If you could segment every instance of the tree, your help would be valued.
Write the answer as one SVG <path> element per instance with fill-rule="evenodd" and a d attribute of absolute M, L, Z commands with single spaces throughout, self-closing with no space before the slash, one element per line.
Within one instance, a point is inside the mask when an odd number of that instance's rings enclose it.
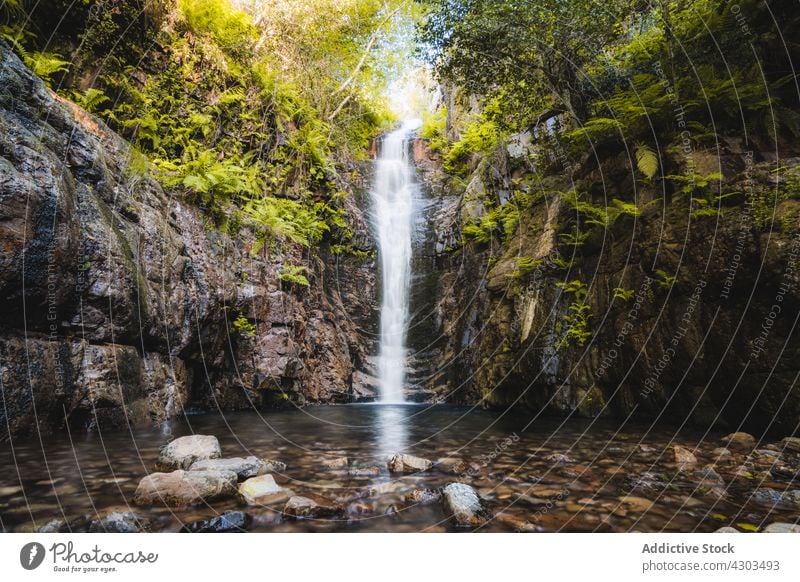
<path fill-rule="evenodd" d="M 619 35 L 619 24 L 628 12 L 630 0 L 613 0 L 606 2 L 590 0 L 421 0 L 425 7 L 425 18 L 421 28 L 421 37 L 425 44 L 424 51 L 442 77 L 449 79 L 471 92 L 484 95 L 504 90 L 511 99 L 526 95 L 548 95 L 555 105 L 571 113 L 577 120 L 583 120 L 587 113 L 587 103 L 581 87 L 583 67 Z"/>

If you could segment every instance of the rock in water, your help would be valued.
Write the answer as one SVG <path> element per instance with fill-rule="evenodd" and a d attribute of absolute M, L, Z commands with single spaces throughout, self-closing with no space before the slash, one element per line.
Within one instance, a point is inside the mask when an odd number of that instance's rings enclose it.
<path fill-rule="evenodd" d="M 765 487 L 756 489 L 751 495 L 751 499 L 756 502 L 761 504 L 775 506 L 791 506 L 800 507 L 800 490 L 783 491 L 778 491 L 774 489 Z"/>
<path fill-rule="evenodd" d="M 800 437 L 785 437 L 781 442 L 781 448 L 793 452 L 800 453 Z"/>
<path fill-rule="evenodd" d="M 776 522 L 769 525 L 763 530 L 763 533 L 800 533 L 800 525 L 796 524 Z"/>
<path fill-rule="evenodd" d="M 238 457 L 223 459 L 209 459 L 197 461 L 192 464 L 189 470 L 193 471 L 200 470 L 205 470 L 220 471 L 225 470 L 237 473 L 238 479 L 243 480 L 275 471 L 284 471 L 286 467 L 285 463 L 263 459 L 259 459 L 253 455 L 245 458 Z"/>
<path fill-rule="evenodd" d="M 293 493 L 289 490 L 284 488 L 277 484 L 271 474 L 267 474 L 250 478 L 240 485 L 238 490 L 241 497 L 248 505 L 266 505 L 284 502 L 290 498 Z"/>
<path fill-rule="evenodd" d="M 168 506 L 182 507 L 201 502 L 205 502 L 234 495 L 236 491 L 237 474 L 231 471 L 189 471 L 178 470 L 168 473 L 154 473 L 143 478 L 140 482 L 134 495 L 134 503 L 141 506 L 145 505 L 164 504 Z"/>
<path fill-rule="evenodd" d="M 295 518 L 307 518 L 311 519 L 324 518 L 333 518 L 341 514 L 342 508 L 338 506 L 324 502 L 318 502 L 310 498 L 301 496 L 292 496 L 286 504 L 283 511 L 285 516 Z"/>
<path fill-rule="evenodd" d="M 408 503 L 420 505 L 425 505 L 440 501 L 442 497 L 442 493 L 440 491 L 428 489 L 415 489 L 404 496 L 404 500 Z"/>
<path fill-rule="evenodd" d="M 148 521 L 131 512 L 114 512 L 102 518 L 91 522 L 89 529 L 89 533 L 136 533 L 144 531 L 148 528 Z"/>
<path fill-rule="evenodd" d="M 183 532 L 197 533 L 221 533 L 242 532 L 248 529 L 252 523 L 252 519 L 247 513 L 240 511 L 226 511 L 226 512 L 213 518 L 194 522 L 186 525 L 182 529 Z"/>
<path fill-rule="evenodd" d="M 163 447 L 160 452 L 157 464 L 157 468 L 162 471 L 167 471 L 173 469 L 188 469 L 197 461 L 212 459 L 217 459 L 221 457 L 221 448 L 217 438 L 211 435 L 191 435 L 176 439 Z"/>
<path fill-rule="evenodd" d="M 460 483 L 451 483 L 444 488 L 443 493 L 444 508 L 448 515 L 454 522 L 458 526 L 472 527 L 484 524 L 488 518 L 488 514 L 483 507 L 479 497 L 474 489 L 468 485 Z"/>
<path fill-rule="evenodd" d="M 425 471 L 431 468 L 433 463 L 427 459 L 407 454 L 395 454 L 388 460 L 388 468 L 391 473 L 413 473 Z"/>
<path fill-rule="evenodd" d="M 693 453 L 688 449 L 679 445 L 675 445 L 673 448 L 674 461 L 678 464 L 681 470 L 688 469 L 696 465 L 697 459 Z"/>
<path fill-rule="evenodd" d="M 756 445 L 756 439 L 751 434 L 744 432 L 734 432 L 724 437 L 723 439 L 727 444 L 727 448 L 733 451 L 746 452 L 752 451 Z"/>

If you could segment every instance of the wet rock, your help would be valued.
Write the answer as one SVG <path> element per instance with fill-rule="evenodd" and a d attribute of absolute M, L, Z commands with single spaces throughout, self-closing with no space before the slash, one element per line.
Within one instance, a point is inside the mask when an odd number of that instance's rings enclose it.
<path fill-rule="evenodd" d="M 55 519 L 50 521 L 42 527 L 38 529 L 38 533 L 58 533 L 65 532 L 69 531 L 68 526 L 66 521 L 62 519 Z"/>
<path fill-rule="evenodd" d="M 712 454 L 717 462 L 730 460 L 732 456 L 731 451 L 727 448 L 721 447 L 713 449 Z"/>
<path fill-rule="evenodd" d="M 149 526 L 149 522 L 132 512 L 115 512 L 92 522 L 89 527 L 89 533 L 136 533 L 147 530 Z"/>
<path fill-rule="evenodd" d="M 423 458 L 407 454 L 394 454 L 389 460 L 387 465 L 390 472 L 395 473 L 413 473 L 425 471 L 431 468 L 433 464 L 430 460 Z"/>
<path fill-rule="evenodd" d="M 763 533 L 800 533 L 800 525 L 796 524 L 777 522 L 770 524 L 764 528 Z"/>
<path fill-rule="evenodd" d="M 756 439 L 751 434 L 744 432 L 734 432 L 724 437 L 722 441 L 726 443 L 727 448 L 732 451 L 749 452 L 755 448 L 756 444 Z"/>
<path fill-rule="evenodd" d="M 250 456 L 245 458 L 238 457 L 232 458 L 207 459 L 194 462 L 189 469 L 191 471 L 232 471 L 236 473 L 239 481 L 271 472 L 283 472 L 286 468 L 285 463 L 261 459 L 254 456 Z"/>
<path fill-rule="evenodd" d="M 241 511 L 227 511 L 222 514 L 208 519 L 198 521 L 185 525 L 181 531 L 192 533 L 222 533 L 241 532 L 245 531 L 250 527 L 252 520 L 250 515 Z"/>
<path fill-rule="evenodd" d="M 800 467 L 780 462 L 772 466 L 769 470 L 771 477 L 777 481 L 782 481 L 791 482 L 800 481 Z"/>
<path fill-rule="evenodd" d="M 359 501 L 348 504 L 345 511 L 349 517 L 359 517 L 367 515 L 374 513 L 375 509 L 374 504 L 362 501 Z"/>
<path fill-rule="evenodd" d="M 231 471 L 189 471 L 178 470 L 168 473 L 152 473 L 141 480 L 134 495 L 134 503 L 138 505 L 147 505 L 162 504 L 179 507 L 186 506 L 196 503 L 210 501 L 234 495 L 236 491 L 237 474 Z"/>
<path fill-rule="evenodd" d="M 514 533 L 533 532 L 537 532 L 542 530 L 535 524 L 525 519 L 503 513 L 501 513 L 494 516 L 493 520 L 510 528 Z"/>
<path fill-rule="evenodd" d="M 692 476 L 699 481 L 700 485 L 708 486 L 708 487 L 724 485 L 724 480 L 714 468 L 710 465 L 707 465 L 693 473 Z"/>
<path fill-rule="evenodd" d="M 446 513 L 456 526 L 467 527 L 473 527 L 485 524 L 490 517 L 488 512 L 483 506 L 478 495 L 474 489 L 468 485 L 460 483 L 451 483 L 443 489 L 443 504 Z"/>
<path fill-rule="evenodd" d="M 647 491 L 654 491 L 658 492 L 663 491 L 669 486 L 669 480 L 660 474 L 652 472 L 644 472 L 640 474 L 630 474 L 626 476 L 625 481 L 627 488 L 632 491 L 636 490 Z"/>
<path fill-rule="evenodd" d="M 796 453 L 800 453 L 800 437 L 786 437 L 781 440 L 781 447 L 783 450 L 790 451 Z"/>
<path fill-rule="evenodd" d="M 404 496 L 404 500 L 408 503 L 419 505 L 426 505 L 440 501 L 442 497 L 441 491 L 428 489 L 415 489 Z"/>
<path fill-rule="evenodd" d="M 678 445 L 673 446 L 673 454 L 674 462 L 678 464 L 680 470 L 686 470 L 697 464 L 697 459 L 693 453 L 688 449 Z"/>
<path fill-rule="evenodd" d="M 328 501 L 319 501 L 303 496 L 293 496 L 288 501 L 284 507 L 283 512 L 285 516 L 297 519 L 310 519 L 333 518 L 339 516 L 342 512 L 341 506 L 336 505 Z"/>
<path fill-rule="evenodd" d="M 543 460 L 553 463 L 560 464 L 564 464 L 573 462 L 571 458 L 568 455 L 559 453 L 553 453 L 546 456 Z"/>
<path fill-rule="evenodd" d="M 266 505 L 285 502 L 292 496 L 292 492 L 278 485 L 271 474 L 266 474 L 247 479 L 247 480 L 239 485 L 238 492 L 243 501 L 249 505 Z"/>
<path fill-rule="evenodd" d="M 755 490 L 751 495 L 751 499 L 760 504 L 773 506 L 800 507 L 800 490 L 786 491 L 778 491 L 771 488 L 763 487 Z"/>
<path fill-rule="evenodd" d="M 435 465 L 437 469 L 445 473 L 455 475 L 467 473 L 470 469 L 469 465 L 462 459 L 446 457 L 437 459 Z"/>
<path fill-rule="evenodd" d="M 197 461 L 212 459 L 217 459 L 221 457 L 221 449 L 218 439 L 211 435 L 191 435 L 178 438 L 163 447 L 160 452 L 157 464 L 157 468 L 162 471 L 167 471 L 171 469 L 188 469 Z"/>

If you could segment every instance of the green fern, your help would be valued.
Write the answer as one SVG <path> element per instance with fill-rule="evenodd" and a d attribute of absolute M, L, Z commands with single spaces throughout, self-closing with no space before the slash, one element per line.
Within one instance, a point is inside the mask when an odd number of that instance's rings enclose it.
<path fill-rule="evenodd" d="M 57 73 L 68 72 L 70 63 L 62 59 L 60 54 L 52 52 L 33 52 L 24 57 L 25 64 L 49 86 L 52 81 L 52 77 Z"/>
<path fill-rule="evenodd" d="M 655 151 L 647 145 L 642 143 L 637 143 L 635 149 L 635 154 L 637 166 L 640 172 L 642 172 L 648 180 L 652 180 L 658 171 L 659 166 L 658 157 Z"/>
<path fill-rule="evenodd" d="M 279 279 L 284 282 L 305 286 L 309 286 L 310 284 L 307 278 L 304 274 L 307 270 L 306 267 L 291 265 L 284 266 L 279 275 Z"/>
<path fill-rule="evenodd" d="M 615 287 L 613 291 L 613 299 L 618 299 L 625 302 L 630 301 L 634 296 L 636 292 L 632 289 L 626 289 L 622 287 Z"/>

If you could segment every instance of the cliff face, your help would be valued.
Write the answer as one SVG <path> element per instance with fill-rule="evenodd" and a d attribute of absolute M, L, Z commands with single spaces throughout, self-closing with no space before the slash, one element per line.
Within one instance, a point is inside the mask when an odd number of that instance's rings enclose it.
<path fill-rule="evenodd" d="M 572 190 L 594 193 L 599 205 L 614 198 L 629 199 L 634 188 L 630 158 L 625 153 L 607 158 L 597 167 L 576 169 L 572 182 L 563 171 L 539 176 L 534 201 L 519 209 L 519 224 L 508 239 L 495 235 L 489 243 L 462 243 L 461 227 L 506 204 L 515 181 L 531 173 L 531 168 L 514 161 L 507 151 L 475 160 L 465 188 L 446 188 L 447 178 L 438 167 L 435 155 L 417 146 L 417 157 L 436 207 L 433 227 L 437 241 L 435 335 L 441 348 L 428 388 L 444 400 L 500 407 L 519 404 L 535 411 L 592 416 L 600 414 L 675 422 L 794 434 L 800 412 L 798 317 L 800 310 L 800 202 L 792 198 L 767 205 L 767 215 L 755 216 L 754 197 L 772 195 L 779 185 L 774 158 L 729 146 L 719 153 L 694 151 L 694 161 L 704 173 L 723 170 L 722 192 L 737 192 L 725 200 L 719 213 L 699 212 L 688 199 L 653 182 L 636 192 L 641 215 L 621 216 L 609 229 L 597 229 L 577 248 L 564 244 L 565 227 L 577 212 L 562 194 Z M 589 335 L 584 345 L 563 339 L 575 325 L 575 306 L 582 303 Z M 570 290 L 570 281 L 584 284 L 585 299 Z M 797 158 L 779 160 L 785 169 L 800 163 Z"/>
<path fill-rule="evenodd" d="M 164 190 L 148 175 L 136 171 L 135 157 L 122 139 L 90 115 L 52 93 L 0 41 L 0 347 L 0 377 L 4 399 L 0 422 L 11 434 L 62 427 L 104 427 L 159 420 L 178 415 L 191 406 L 225 410 L 306 402 L 343 402 L 372 398 L 367 360 L 373 342 L 375 286 L 373 260 L 342 257 L 286 244 L 251 254 L 252 239 L 246 231 L 229 237 L 208 226 L 199 211 Z M 353 192 L 348 201 L 349 221 L 361 248 L 371 248 L 371 234 L 356 203 L 360 195 L 352 185 L 342 184 Z M 308 269 L 309 288 L 283 283 L 279 278 L 283 264 L 304 264 Z"/>

